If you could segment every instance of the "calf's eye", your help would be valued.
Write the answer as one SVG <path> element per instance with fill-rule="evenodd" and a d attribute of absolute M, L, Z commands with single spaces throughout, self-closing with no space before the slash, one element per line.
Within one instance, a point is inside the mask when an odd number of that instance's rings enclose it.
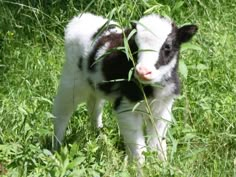
<path fill-rule="evenodd" d="M 170 53 L 171 51 L 171 46 L 169 44 L 165 44 L 163 48 L 164 52 L 164 53 L 167 57 Z"/>
<path fill-rule="evenodd" d="M 164 46 L 164 50 L 167 51 L 169 51 L 171 48 L 169 44 L 165 44 Z"/>

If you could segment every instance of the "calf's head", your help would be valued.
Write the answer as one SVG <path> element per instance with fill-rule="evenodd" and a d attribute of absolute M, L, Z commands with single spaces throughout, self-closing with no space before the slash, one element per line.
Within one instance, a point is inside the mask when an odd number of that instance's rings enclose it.
<path fill-rule="evenodd" d="M 176 67 L 178 63 L 178 57 L 181 44 L 186 42 L 190 40 L 194 35 L 197 31 L 197 25 L 186 25 L 179 28 L 171 21 L 169 19 L 155 15 L 150 15 L 144 17 L 140 19 L 136 27 L 137 31 L 135 38 L 137 44 L 139 49 L 138 60 L 135 69 L 135 76 L 141 83 L 148 84 L 160 83 L 164 80 L 166 80 L 171 77 L 171 73 Z"/>

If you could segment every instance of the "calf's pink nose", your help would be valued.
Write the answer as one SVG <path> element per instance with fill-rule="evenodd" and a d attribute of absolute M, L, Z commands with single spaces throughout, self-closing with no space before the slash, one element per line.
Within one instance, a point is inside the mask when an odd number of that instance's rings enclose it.
<path fill-rule="evenodd" d="M 140 79 L 146 80 L 150 80 L 149 76 L 150 76 L 152 72 L 145 67 L 141 66 L 137 67 L 136 68 L 136 72 Z"/>

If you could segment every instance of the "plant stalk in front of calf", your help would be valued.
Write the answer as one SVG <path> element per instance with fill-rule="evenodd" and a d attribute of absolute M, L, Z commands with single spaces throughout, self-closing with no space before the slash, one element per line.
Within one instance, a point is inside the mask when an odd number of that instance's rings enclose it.
<path fill-rule="evenodd" d="M 197 25 L 186 25 L 179 28 L 175 23 L 168 18 L 153 14 L 142 17 L 133 27 L 125 29 L 120 28 L 116 22 L 88 13 L 84 13 L 72 19 L 67 26 L 65 32 L 65 46 L 66 60 L 63 69 L 57 95 L 54 102 L 53 113 L 55 117 L 54 125 L 55 131 L 55 148 L 57 150 L 62 143 L 65 131 L 69 120 L 78 104 L 86 102 L 92 125 L 96 128 L 102 128 L 102 110 L 105 99 L 110 101 L 113 105 L 114 111 L 117 117 L 120 130 L 126 146 L 126 151 L 131 161 L 136 159 L 141 165 L 145 159 L 143 152 L 149 149 L 158 152 L 158 157 L 162 160 L 167 160 L 167 154 L 166 133 L 171 121 L 171 113 L 172 105 L 176 96 L 180 93 L 180 85 L 177 71 L 178 67 L 179 53 L 181 44 L 187 42 L 194 36 L 197 31 Z M 144 121 L 146 128 L 146 132 L 143 131 Z"/>

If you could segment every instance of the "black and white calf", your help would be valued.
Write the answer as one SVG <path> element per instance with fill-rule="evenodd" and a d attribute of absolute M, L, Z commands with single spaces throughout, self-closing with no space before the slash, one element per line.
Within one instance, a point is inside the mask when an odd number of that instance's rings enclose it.
<path fill-rule="evenodd" d="M 171 109 L 174 99 L 180 92 L 179 81 L 177 72 L 179 51 L 181 44 L 190 40 L 197 31 L 197 26 L 193 25 L 186 25 L 179 28 L 170 20 L 155 14 L 145 16 L 139 20 L 135 27 L 128 29 L 122 29 L 118 27 L 116 23 L 95 15 L 88 13 L 84 13 L 72 19 L 65 30 L 65 46 L 66 58 L 57 95 L 54 104 L 53 113 L 55 117 L 55 148 L 58 148 L 62 141 L 69 120 L 73 112 L 79 103 L 87 102 L 89 115 L 93 126 L 99 128 L 103 126 L 102 121 L 102 111 L 104 99 L 111 101 L 114 106 L 114 110 L 117 116 L 120 130 L 125 142 L 130 159 L 136 158 L 141 164 L 144 159 L 142 153 L 147 147 L 158 152 L 159 159 L 166 159 L 166 151 L 167 147 L 165 139 L 169 121 L 171 123 Z M 124 36 L 128 37 L 135 28 L 136 32 L 129 40 L 129 46 L 134 59 L 134 64 L 131 59 L 127 58 L 127 54 L 119 48 L 124 47 Z M 152 114 L 152 118 L 148 115 L 143 93 L 145 93 Z M 134 73 L 130 79 L 127 78 L 133 67 Z M 146 132 L 144 133 L 143 129 L 144 121 L 146 126 Z M 147 140 L 145 140 L 144 134 L 146 134 Z M 140 103 L 138 107 L 136 103 Z"/>

